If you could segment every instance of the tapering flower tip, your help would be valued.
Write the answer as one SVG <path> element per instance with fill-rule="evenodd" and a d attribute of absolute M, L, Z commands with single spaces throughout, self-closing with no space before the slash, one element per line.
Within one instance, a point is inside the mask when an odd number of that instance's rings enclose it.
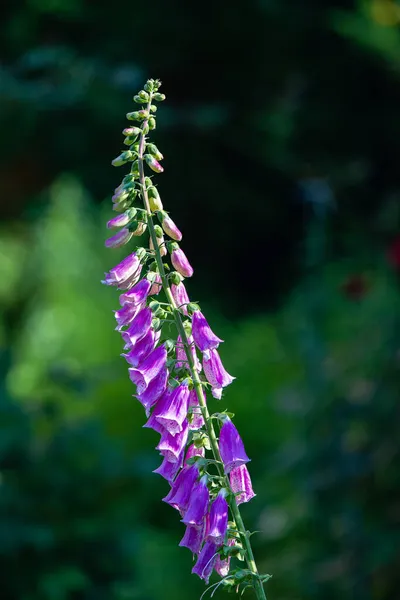
<path fill-rule="evenodd" d="M 212 394 L 216 399 L 220 399 L 222 395 L 222 389 L 230 384 L 235 378 L 228 374 L 223 365 L 217 349 L 206 350 L 203 356 L 203 367 L 205 376 L 212 387 Z"/>
<path fill-rule="evenodd" d="M 162 288 L 162 281 L 161 276 L 157 273 L 153 272 L 149 272 L 147 276 L 148 279 L 152 285 L 151 286 L 149 293 L 150 296 L 154 295 L 158 295 Z"/>
<path fill-rule="evenodd" d="M 182 521 L 186 525 L 195 527 L 199 529 L 201 528 L 208 510 L 209 500 L 209 491 L 207 485 L 207 476 L 203 476 L 194 486 L 190 498 L 187 510 Z"/>
<path fill-rule="evenodd" d="M 217 552 L 218 548 L 215 543 L 209 540 L 204 545 L 200 553 L 197 561 L 195 565 L 192 570 L 192 574 L 196 574 L 208 584 L 211 575 L 215 565 L 217 557 Z"/>
<path fill-rule="evenodd" d="M 225 498 L 226 490 L 222 488 L 211 505 L 210 514 L 209 529 L 207 539 L 211 540 L 214 544 L 219 545 L 223 544 L 226 535 L 228 524 L 228 504 Z"/>
<path fill-rule="evenodd" d="M 187 258 L 183 251 L 178 247 L 172 251 L 171 257 L 171 261 L 174 268 L 184 277 L 191 277 L 194 271 Z"/>
<path fill-rule="evenodd" d="M 176 344 L 176 356 L 177 360 L 176 364 L 176 368 L 184 368 L 189 370 L 189 366 L 185 348 L 182 341 L 181 336 L 178 336 Z M 201 370 L 201 364 L 197 356 L 196 350 L 194 344 L 193 338 L 190 336 L 188 336 L 189 349 L 194 363 L 195 368 L 199 373 Z"/>
<path fill-rule="evenodd" d="M 229 556 L 226 558 L 222 558 L 219 554 L 218 556 L 215 565 L 215 570 L 221 577 L 225 577 L 229 574 L 231 557 Z M 227 546 L 231 546 L 230 547 L 234 546 L 236 542 L 235 538 L 229 538 L 227 544 Z"/>
<path fill-rule="evenodd" d="M 174 240 L 179 241 L 181 241 L 182 237 L 182 233 L 181 232 L 172 219 L 165 213 L 163 216 L 162 221 L 162 227 L 164 231 L 168 236 Z"/>
<path fill-rule="evenodd" d="M 224 469 L 226 474 L 230 473 L 233 469 L 250 461 L 245 451 L 244 446 L 238 431 L 228 416 L 226 416 L 221 428 L 219 441 L 221 458 L 224 464 Z"/>
<path fill-rule="evenodd" d="M 121 333 L 124 342 L 130 346 L 134 346 L 137 342 L 144 337 L 149 330 L 151 326 L 152 318 L 152 312 L 150 308 L 146 307 L 139 311 L 135 316 L 131 322 L 127 330 Z"/>
<path fill-rule="evenodd" d="M 201 412 L 197 395 L 196 390 L 192 389 L 189 396 L 189 407 L 191 415 L 189 421 L 189 429 L 193 430 L 197 430 L 201 428 L 204 424 L 204 420 Z"/>
<path fill-rule="evenodd" d="M 146 154 L 145 153 L 144 158 L 147 164 L 154 172 L 159 173 L 163 173 L 164 169 L 156 159 L 150 154 Z"/>
<path fill-rule="evenodd" d="M 190 445 L 186 453 L 185 460 L 185 464 L 188 464 L 189 459 L 194 457 L 197 456 L 204 457 L 205 455 L 205 450 L 203 446 L 198 448 L 194 445 L 196 444 L 191 444 L 193 445 Z"/>
<path fill-rule="evenodd" d="M 223 340 L 216 336 L 211 329 L 207 321 L 201 311 L 198 310 L 193 313 L 192 318 L 192 334 L 195 342 L 197 346 L 202 352 L 213 349 L 217 348 Z"/>
<path fill-rule="evenodd" d="M 175 463 L 170 462 L 165 456 L 160 466 L 152 472 L 159 474 L 165 479 L 172 485 L 172 484 L 182 465 L 182 459 L 180 459 Z M 183 458 L 183 452 L 182 455 Z"/>
<path fill-rule="evenodd" d="M 138 400 L 143 406 L 145 410 L 147 418 L 149 416 L 151 407 L 155 405 L 158 400 L 162 395 L 166 388 L 169 373 L 166 367 L 163 367 L 158 374 L 149 384 L 145 391 L 141 394 L 135 396 Z"/>
<path fill-rule="evenodd" d="M 118 215 L 107 222 L 107 228 L 112 229 L 110 228 L 115 228 L 124 227 L 129 224 L 133 217 L 135 216 L 136 210 L 134 207 Z"/>
<path fill-rule="evenodd" d="M 122 307 L 127 304 L 140 305 L 146 301 L 147 297 L 150 293 L 151 289 L 151 284 L 148 279 L 144 278 L 128 291 L 121 294 L 119 300 Z"/>
<path fill-rule="evenodd" d="M 131 283 L 134 278 L 139 278 L 142 266 L 135 252 L 126 257 L 123 261 L 116 266 L 112 268 L 109 272 L 105 274 L 105 279 L 102 283 L 115 286 L 121 289 L 126 289 Z"/>
<path fill-rule="evenodd" d="M 188 387 L 184 382 L 177 387 L 167 389 L 156 405 L 152 415 L 161 426 L 173 436 L 181 432 L 187 416 L 189 392 Z"/>
<path fill-rule="evenodd" d="M 129 325 L 142 307 L 141 305 L 127 304 L 117 311 L 114 311 L 116 320 L 117 322 L 117 326 L 116 328 L 119 332 L 124 326 Z"/>
<path fill-rule="evenodd" d="M 129 369 L 129 375 L 131 380 L 137 387 L 137 392 L 140 396 L 146 389 L 149 384 L 157 375 L 160 371 L 165 366 L 167 358 L 167 353 L 164 345 L 161 345 L 153 350 L 141 364 L 139 367 Z"/>
<path fill-rule="evenodd" d="M 160 441 L 156 448 L 156 449 L 160 451 L 160 454 L 167 458 L 170 462 L 177 462 L 181 454 L 185 447 L 188 437 L 188 432 L 189 432 L 187 419 L 182 424 L 182 429 L 178 434 L 173 435 L 166 430 L 163 431 Z"/>
<path fill-rule="evenodd" d="M 171 284 L 171 291 L 176 305 L 182 313 L 186 316 L 188 315 L 187 306 L 190 302 L 185 286 L 182 281 L 177 285 Z"/>
<path fill-rule="evenodd" d="M 128 353 L 120 355 L 126 359 L 128 363 L 134 367 L 138 367 L 153 350 L 160 336 L 159 334 L 154 332 L 154 330 L 150 328 L 143 338 L 136 342 L 136 344 L 131 348 L 130 348 Z"/>
<path fill-rule="evenodd" d="M 182 512 L 186 511 L 188 506 L 192 490 L 195 484 L 199 474 L 198 468 L 194 465 L 184 467 L 175 480 L 170 491 L 162 500 Z"/>
<path fill-rule="evenodd" d="M 252 486 L 251 478 L 246 465 L 242 463 L 241 465 L 233 468 L 230 472 L 230 482 L 232 490 L 236 495 L 235 496 L 236 501 L 237 505 L 250 501 L 255 495 Z"/>
<path fill-rule="evenodd" d="M 200 529 L 189 525 L 186 528 L 185 533 L 182 539 L 179 544 L 180 547 L 185 547 L 189 549 L 194 554 L 199 554 L 200 550 L 203 539 L 204 534 L 201 528 Z"/>

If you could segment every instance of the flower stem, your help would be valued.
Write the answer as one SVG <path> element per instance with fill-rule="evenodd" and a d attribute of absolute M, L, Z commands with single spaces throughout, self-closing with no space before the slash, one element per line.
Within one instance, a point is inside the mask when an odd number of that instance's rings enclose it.
<path fill-rule="evenodd" d="M 198 399 L 201 412 L 204 420 L 212 451 L 220 477 L 224 480 L 224 485 L 230 492 L 229 504 L 245 551 L 245 559 L 249 570 L 252 574 L 254 589 L 258 600 L 266 600 L 265 592 L 258 571 L 250 542 L 249 532 L 246 531 L 240 512 L 230 485 L 229 477 L 224 472 L 218 442 L 213 423 L 208 410 L 201 380 L 195 366 L 187 336 L 178 307 L 177 307 L 170 288 L 158 244 L 158 240 L 155 231 L 145 182 L 144 163 L 143 157 L 145 148 L 145 135 L 143 131 L 148 123 L 144 120 L 139 145 L 138 157 L 139 175 L 143 200 L 148 219 L 147 221 L 150 237 L 152 241 L 156 260 L 164 291 L 168 302 L 171 307 L 177 329 L 182 341 L 194 386 Z M 150 92 L 147 108 L 149 113 L 152 98 L 152 94 Z"/>

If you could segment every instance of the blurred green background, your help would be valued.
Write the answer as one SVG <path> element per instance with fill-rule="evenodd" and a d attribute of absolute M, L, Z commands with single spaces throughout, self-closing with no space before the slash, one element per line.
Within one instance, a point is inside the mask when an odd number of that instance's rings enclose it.
<path fill-rule="evenodd" d="M 104 250 L 105 221 L 112 216 L 110 198 L 122 175 L 109 164 L 121 148 L 125 113 L 132 109 L 131 98 L 148 77 L 161 78 L 168 101 L 161 105 L 154 140 L 165 155 L 165 173 L 157 178 L 165 205 L 184 233 L 183 246 L 196 271 L 188 287 L 192 298 L 200 301 L 216 333 L 226 341 L 221 351 L 226 367 L 237 378 L 220 403 L 210 399 L 211 410 L 232 409 L 249 453 L 256 498 L 242 510 L 248 528 L 260 531 L 252 538 L 260 569 L 274 575 L 267 587 L 270 600 L 394 600 L 399 597 L 400 485 L 399 477 L 400 303 L 400 3 L 393 0 L 268 0 L 181 2 L 177 0 L 121 1 L 116 5 L 89 0 L 4 0 L 1 10 L 0 123 L 0 199 L 0 600 L 153 600 L 198 599 L 205 587 L 191 572 L 191 553 L 176 546 L 184 531 L 176 513 L 161 501 L 167 490 L 166 482 L 151 472 L 161 462 L 154 449 L 157 435 L 141 427 L 145 419 L 126 372 L 112 311 L 117 305 L 117 293 L 99 284 L 103 275 L 124 253 Z"/>

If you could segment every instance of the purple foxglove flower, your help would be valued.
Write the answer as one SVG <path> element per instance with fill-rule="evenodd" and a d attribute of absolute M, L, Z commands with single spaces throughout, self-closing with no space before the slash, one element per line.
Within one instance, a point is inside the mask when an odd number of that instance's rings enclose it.
<path fill-rule="evenodd" d="M 241 465 L 234 468 L 230 471 L 230 482 L 232 490 L 236 495 L 235 497 L 237 505 L 250 501 L 255 495 L 252 486 L 250 475 L 247 468 L 245 464 L 241 464 Z"/>
<path fill-rule="evenodd" d="M 141 394 L 135 396 L 138 400 L 143 406 L 145 410 L 147 418 L 149 416 L 151 407 L 155 404 L 164 392 L 166 387 L 169 374 L 167 367 L 163 367 L 155 378 L 150 382 L 145 391 Z"/>
<path fill-rule="evenodd" d="M 167 352 L 165 346 L 161 345 L 153 350 L 141 364 L 139 367 L 133 368 L 129 368 L 129 375 L 131 380 L 137 387 L 137 392 L 139 396 L 145 391 L 149 384 L 157 375 L 164 366 L 165 366 L 167 358 Z"/>
<path fill-rule="evenodd" d="M 144 154 L 144 158 L 147 164 L 154 172 L 159 173 L 163 173 L 164 169 L 160 164 L 154 157 L 149 154 Z"/>
<path fill-rule="evenodd" d="M 176 368 L 184 368 L 189 371 L 189 367 L 187 358 L 183 343 L 182 342 L 181 336 L 178 336 L 176 344 L 176 356 L 177 360 L 176 364 Z M 198 372 L 200 372 L 202 368 L 195 349 L 193 338 L 190 336 L 188 336 L 189 347 L 191 355 L 192 355 L 195 367 Z"/>
<path fill-rule="evenodd" d="M 225 417 L 224 422 L 221 428 L 219 441 L 221 458 L 224 464 L 224 469 L 226 474 L 230 473 L 235 468 L 250 461 L 245 451 L 243 443 L 237 429 L 232 422 L 229 417 Z"/>
<path fill-rule="evenodd" d="M 138 340 L 142 339 L 150 329 L 152 320 L 152 313 L 151 309 L 147 307 L 139 311 L 135 316 L 131 322 L 128 329 L 125 331 L 121 332 L 122 337 L 125 343 L 131 346 L 134 346 Z"/>
<path fill-rule="evenodd" d="M 162 222 L 162 227 L 164 231 L 168 236 L 177 241 L 181 241 L 182 237 L 182 234 L 174 222 L 169 216 L 165 216 Z"/>
<path fill-rule="evenodd" d="M 130 210 L 125 211 L 125 212 L 118 215 L 107 222 L 107 228 L 114 228 L 125 227 L 132 219 L 132 211 Z"/>
<path fill-rule="evenodd" d="M 199 456 L 204 457 L 205 455 L 205 451 L 204 447 L 197 448 L 193 443 L 188 449 L 185 458 L 185 464 L 187 464 L 189 459 L 195 456 Z"/>
<path fill-rule="evenodd" d="M 188 386 L 184 382 L 177 387 L 173 388 L 168 388 L 158 402 L 154 409 L 152 416 L 173 436 L 181 432 L 183 428 L 183 424 L 187 416 L 189 392 Z"/>
<path fill-rule="evenodd" d="M 184 452 L 182 452 L 181 456 L 176 463 L 170 462 L 165 456 L 160 466 L 155 470 L 153 472 L 161 475 L 165 479 L 172 485 L 175 478 L 182 466 L 182 461 Z"/>
<path fill-rule="evenodd" d="M 203 541 L 204 537 L 204 533 L 201 528 L 199 529 L 195 527 L 191 526 L 187 526 L 185 533 L 182 539 L 179 544 L 180 547 L 186 547 L 191 550 L 193 554 L 198 554 L 200 551 L 201 545 Z"/>
<path fill-rule="evenodd" d="M 213 570 L 217 557 L 217 552 L 218 548 L 213 541 L 207 541 L 204 545 L 200 553 L 197 561 L 195 565 L 192 570 L 192 573 L 196 574 L 208 584 L 210 576 Z"/>
<path fill-rule="evenodd" d="M 152 352 L 159 337 L 158 332 L 156 334 L 153 329 L 150 328 L 143 338 L 136 342 L 136 344 L 131 348 L 127 354 L 120 355 L 126 359 L 128 363 L 134 367 L 138 367 L 143 360 Z"/>
<path fill-rule="evenodd" d="M 111 285 L 116 286 L 120 289 L 128 289 L 133 277 L 139 277 L 142 267 L 135 253 L 132 253 L 126 257 L 123 261 L 111 269 L 109 272 L 105 274 L 105 279 L 101 282 L 107 285 Z"/>
<path fill-rule="evenodd" d="M 222 558 L 219 554 L 218 556 L 215 565 L 215 571 L 222 577 L 226 577 L 229 573 L 230 565 L 230 561 L 231 557 L 229 556 L 226 558 Z M 237 541 L 233 538 L 229 538 L 227 544 L 227 546 L 234 546 L 236 542 Z"/>
<path fill-rule="evenodd" d="M 179 247 L 172 252 L 171 256 L 171 260 L 172 264 L 176 270 L 184 277 L 191 277 L 194 271 L 189 262 L 186 256 L 183 251 Z"/>
<path fill-rule="evenodd" d="M 109 248 L 116 248 L 121 247 L 127 243 L 131 238 L 133 234 L 129 229 L 123 228 L 114 235 L 105 241 L 105 246 Z"/>
<path fill-rule="evenodd" d="M 157 273 L 154 278 L 152 282 L 152 285 L 149 294 L 150 296 L 154 295 L 158 295 L 162 288 L 162 281 L 160 275 Z"/>
<path fill-rule="evenodd" d="M 195 342 L 197 346 L 202 352 L 213 349 L 217 348 L 223 340 L 217 337 L 212 331 L 208 323 L 203 314 L 199 311 L 194 311 L 192 318 L 192 335 Z"/>
<path fill-rule="evenodd" d="M 162 434 L 161 439 L 159 443 L 156 447 L 157 450 L 171 462 L 176 462 L 179 460 L 181 453 L 185 446 L 187 441 L 189 431 L 188 426 L 187 420 L 185 420 L 182 425 L 182 430 L 178 433 L 173 436 L 166 429 Z"/>
<path fill-rule="evenodd" d="M 140 305 L 145 302 L 149 293 L 151 288 L 151 284 L 148 280 L 144 278 L 138 282 L 135 286 L 128 291 L 120 295 L 120 303 L 122 307 L 127 304 Z"/>
<path fill-rule="evenodd" d="M 153 411 L 148 420 L 143 426 L 143 428 L 148 428 L 152 429 L 158 433 L 162 435 L 165 431 L 165 428 L 157 421 Z"/>
<path fill-rule="evenodd" d="M 119 310 L 114 312 L 117 323 L 117 330 L 119 331 L 125 326 L 130 324 L 141 308 L 143 308 L 143 305 L 126 304 Z"/>
<path fill-rule="evenodd" d="M 205 376 L 212 387 L 212 394 L 215 398 L 220 399 L 222 395 L 222 389 L 230 384 L 235 378 L 228 374 L 223 365 L 221 359 L 217 350 L 213 349 L 212 350 L 206 351 L 203 356 L 203 367 Z"/>
<path fill-rule="evenodd" d="M 218 494 L 211 506 L 209 518 L 209 530 L 207 535 L 207 539 L 211 540 L 214 544 L 219 545 L 223 544 L 227 530 L 228 522 L 228 505 L 225 496 L 226 491 L 222 489 Z"/>
<path fill-rule="evenodd" d="M 204 424 L 204 420 L 202 416 L 197 395 L 196 390 L 192 389 L 189 396 L 189 407 L 191 410 L 191 417 L 189 421 L 189 429 L 193 430 L 197 430 L 201 428 Z"/>
<path fill-rule="evenodd" d="M 207 485 L 207 476 L 203 476 L 194 486 L 190 498 L 187 510 L 182 521 L 186 525 L 195 527 L 199 529 L 201 528 L 208 510 L 209 500 L 209 491 Z"/>
<path fill-rule="evenodd" d="M 189 503 L 191 493 L 199 474 L 198 469 L 195 465 L 184 467 L 175 480 L 170 491 L 164 499 L 162 500 L 183 513 L 186 511 Z"/>
<path fill-rule="evenodd" d="M 190 302 L 186 289 L 182 281 L 179 285 L 171 284 L 171 291 L 176 305 L 184 315 L 188 316 L 187 306 Z"/>

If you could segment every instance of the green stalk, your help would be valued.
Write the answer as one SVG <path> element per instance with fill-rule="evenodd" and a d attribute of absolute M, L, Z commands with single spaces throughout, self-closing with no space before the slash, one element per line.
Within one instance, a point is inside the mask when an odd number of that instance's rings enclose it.
<path fill-rule="evenodd" d="M 157 265 L 166 297 L 171 307 L 177 329 L 184 347 L 193 383 L 198 399 L 201 412 L 204 420 L 212 451 L 220 477 L 224 480 L 224 485 L 230 492 L 229 505 L 245 551 L 245 558 L 249 571 L 253 574 L 254 588 L 258 600 L 266 600 L 265 592 L 258 571 L 251 546 L 249 534 L 246 530 L 236 501 L 230 485 L 229 477 L 225 475 L 214 426 L 208 410 L 201 380 L 196 369 L 185 329 L 182 320 L 180 312 L 175 303 L 167 278 L 155 231 L 145 183 L 144 162 L 143 158 L 145 147 L 145 135 L 143 131 L 148 123 L 145 119 L 142 128 L 142 133 L 140 137 L 138 156 L 139 174 L 143 200 L 147 215 L 148 228 L 154 249 Z M 152 97 L 150 92 L 147 107 L 149 114 Z"/>

